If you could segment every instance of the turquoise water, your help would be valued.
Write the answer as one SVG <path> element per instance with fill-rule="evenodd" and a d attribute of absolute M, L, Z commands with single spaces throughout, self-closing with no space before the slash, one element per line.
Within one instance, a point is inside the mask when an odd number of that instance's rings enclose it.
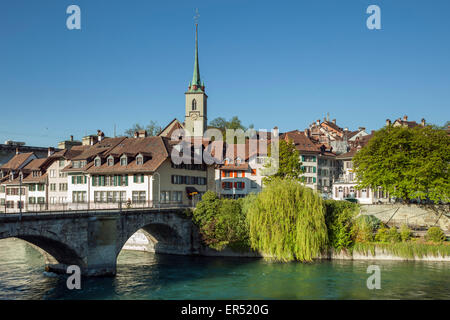
<path fill-rule="evenodd" d="M 259 259 L 237 258 L 214 258 L 159 255 L 142 252 L 123 251 L 119 256 L 117 276 L 113 278 L 100 278 L 82 279 L 82 290 L 69 291 L 66 287 L 66 277 L 43 272 L 44 261 L 40 253 L 23 241 L 14 239 L 0 240 L 0 299 L 450 299 L 450 264 L 433 262 L 327 261 L 308 264 L 296 263 L 270 263 Z M 381 267 L 381 290 L 370 290 L 366 288 L 367 267 L 373 263 Z"/>

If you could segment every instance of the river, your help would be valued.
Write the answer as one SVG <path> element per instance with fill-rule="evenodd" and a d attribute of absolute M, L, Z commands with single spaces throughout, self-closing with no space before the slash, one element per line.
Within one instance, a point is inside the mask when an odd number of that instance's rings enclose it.
<path fill-rule="evenodd" d="M 312 263 L 271 263 L 261 259 L 239 258 L 195 257 L 153 254 L 144 252 L 122 251 L 118 259 L 117 276 L 109 278 L 95 278 L 83 279 L 81 290 L 67 290 L 65 276 L 44 272 L 44 260 L 40 253 L 23 241 L 16 239 L 0 240 L 0 299 L 187 299 L 450 299 L 450 264 L 443 262 L 360 261 L 324 261 Z M 367 290 L 366 281 L 370 274 L 366 273 L 368 265 L 377 264 L 381 270 L 381 290 Z"/>

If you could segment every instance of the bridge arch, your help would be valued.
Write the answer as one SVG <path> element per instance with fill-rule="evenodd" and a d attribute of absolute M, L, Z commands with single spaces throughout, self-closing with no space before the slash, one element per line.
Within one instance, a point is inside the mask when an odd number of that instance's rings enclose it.
<path fill-rule="evenodd" d="M 129 249 L 138 246 L 141 251 L 143 245 L 146 251 L 161 253 L 185 255 L 193 254 L 197 253 L 197 242 L 198 237 L 195 226 L 190 218 L 179 213 L 174 213 L 164 212 L 166 213 L 139 215 L 132 217 L 125 217 L 127 223 L 121 223 L 126 227 L 122 232 L 123 236 L 117 247 L 117 257 L 124 248 Z M 146 238 L 148 244 L 143 243 L 139 244 L 130 244 L 129 240 L 135 240 L 138 234 Z"/>

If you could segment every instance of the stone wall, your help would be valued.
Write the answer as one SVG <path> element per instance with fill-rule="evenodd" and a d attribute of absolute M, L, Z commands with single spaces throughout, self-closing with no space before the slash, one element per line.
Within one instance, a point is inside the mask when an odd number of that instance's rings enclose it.
<path fill-rule="evenodd" d="M 389 225 L 395 225 L 399 227 L 405 222 L 410 228 L 428 228 L 434 226 L 439 226 L 448 235 L 450 235 L 450 210 L 449 205 L 432 206 L 412 204 L 407 205 L 405 204 L 374 204 L 372 205 L 361 205 L 361 214 L 368 215 L 372 215 L 378 218 L 385 223 L 389 221 Z"/>

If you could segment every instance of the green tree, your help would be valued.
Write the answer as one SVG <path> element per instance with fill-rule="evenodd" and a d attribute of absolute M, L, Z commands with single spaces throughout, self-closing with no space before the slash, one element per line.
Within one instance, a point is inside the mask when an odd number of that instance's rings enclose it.
<path fill-rule="evenodd" d="M 147 126 L 145 128 L 146 131 L 148 136 L 154 136 L 158 135 L 161 131 L 162 130 L 161 125 L 160 127 L 156 121 L 151 120 Z M 135 132 L 137 131 L 144 130 L 144 127 L 138 123 L 136 123 L 130 128 L 126 130 L 125 129 L 124 135 L 128 137 L 134 137 Z"/>
<path fill-rule="evenodd" d="M 245 131 L 249 129 L 253 129 L 253 124 L 252 124 L 247 127 L 243 125 L 241 120 L 236 116 L 233 116 L 228 122 L 224 117 L 219 117 L 212 120 L 209 124 L 209 128 L 214 128 L 219 129 L 222 133 L 223 137 L 223 141 L 226 141 L 226 130 L 229 129 L 236 130 L 241 129 Z"/>
<path fill-rule="evenodd" d="M 272 259 L 280 261 L 290 261 L 294 260 L 305 261 L 310 261 L 319 256 L 327 243 L 327 229 L 325 224 L 324 207 L 322 198 L 313 190 L 304 186 L 297 181 L 277 178 L 271 181 L 256 198 L 250 207 L 247 216 L 250 232 L 250 243 L 252 248 L 268 255 Z"/>
<path fill-rule="evenodd" d="M 272 180 L 280 178 L 285 179 L 291 179 L 299 181 L 303 181 L 301 176 L 303 173 L 302 164 L 300 160 L 300 155 L 293 142 L 280 139 L 278 146 L 275 146 L 276 149 L 272 150 L 272 145 L 269 145 L 269 151 L 268 149 L 269 157 L 267 162 L 264 166 L 265 170 L 264 168 L 262 171 L 263 176 L 269 168 L 273 166 L 278 166 L 278 170 L 276 174 L 267 176 L 262 179 L 264 184 L 271 182 Z M 279 155 L 278 160 L 274 156 L 272 159 L 272 155 L 277 151 Z"/>
<path fill-rule="evenodd" d="M 450 137 L 444 130 L 437 130 L 430 127 L 419 127 L 414 128 L 400 127 L 386 127 L 376 132 L 368 144 L 357 153 L 353 159 L 356 176 L 359 182 L 358 187 L 360 189 L 369 187 L 373 188 L 380 187 L 389 192 L 391 196 L 402 199 L 408 202 L 413 199 L 429 199 L 436 202 L 448 202 L 450 194 L 449 169 L 450 163 Z"/>

